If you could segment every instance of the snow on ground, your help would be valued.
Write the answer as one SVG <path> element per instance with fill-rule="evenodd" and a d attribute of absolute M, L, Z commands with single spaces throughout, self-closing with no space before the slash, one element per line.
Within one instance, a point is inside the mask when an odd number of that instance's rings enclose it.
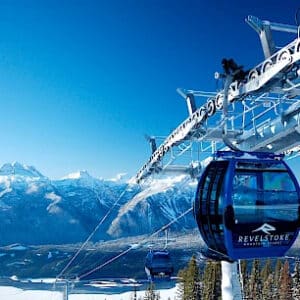
<path fill-rule="evenodd" d="M 11 300 L 63 300 L 63 293 L 55 291 L 29 290 L 23 290 L 18 288 L 7 286 L 0 286 L 0 299 Z M 126 292 L 118 294 L 69 294 L 69 300 L 131 300 L 133 296 L 133 292 Z M 176 300 L 176 287 L 169 289 L 165 290 L 161 290 L 155 291 L 160 293 L 161 300 Z M 142 297 L 143 300 L 145 293 L 145 291 L 137 291 L 137 298 Z"/>
<path fill-rule="evenodd" d="M 37 283 L 55 283 L 56 279 L 57 278 L 35 278 L 33 279 L 29 279 L 26 281 L 30 280 L 30 282 Z"/>
<path fill-rule="evenodd" d="M 60 292 L 51 291 L 29 290 L 23 290 L 18 288 L 6 286 L 0 286 L 0 299 L 11 300 L 63 300 L 62 293 Z M 86 298 L 84 297 L 83 296 L 82 300 Z M 105 299 L 108 300 L 110 299 Z"/>
<path fill-rule="evenodd" d="M 133 298 L 133 292 L 123 292 L 125 293 L 117 294 L 111 294 L 107 295 L 101 294 L 72 294 L 69 296 L 69 300 L 132 300 Z M 172 300 L 176 300 L 176 287 L 174 287 L 174 288 L 166 290 L 159 290 L 155 292 L 159 292 L 161 300 L 168 300 L 168 299 Z M 145 291 L 137 291 L 137 298 L 141 297 L 143 300 L 145 295 Z"/>

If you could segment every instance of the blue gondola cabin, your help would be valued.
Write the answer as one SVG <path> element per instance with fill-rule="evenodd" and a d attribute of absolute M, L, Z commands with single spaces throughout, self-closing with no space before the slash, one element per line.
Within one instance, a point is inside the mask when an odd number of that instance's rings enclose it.
<path fill-rule="evenodd" d="M 233 261 L 239 259 L 270 257 L 282 257 L 289 250 L 298 235 L 300 198 L 299 185 L 293 173 L 283 160 L 283 156 L 270 153 L 251 153 L 224 151 L 216 152 L 216 158 L 208 164 L 199 181 L 194 206 L 194 214 L 202 237 L 206 245 L 205 255 L 215 259 Z"/>
<path fill-rule="evenodd" d="M 165 250 L 150 250 L 147 255 L 146 258 L 145 265 L 145 269 L 148 279 L 152 281 L 158 279 L 170 279 L 171 275 L 173 272 L 173 266 L 169 251 Z"/>

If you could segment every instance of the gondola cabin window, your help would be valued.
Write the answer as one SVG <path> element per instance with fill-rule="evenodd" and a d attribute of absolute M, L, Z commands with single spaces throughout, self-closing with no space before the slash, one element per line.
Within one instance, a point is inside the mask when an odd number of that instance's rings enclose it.
<path fill-rule="evenodd" d="M 291 179 L 287 172 L 277 171 L 271 171 L 263 174 L 264 192 L 264 197 L 265 213 L 267 221 L 287 221 L 294 222 L 298 220 L 298 196 L 294 182 Z"/>
<path fill-rule="evenodd" d="M 253 222 L 253 220 L 257 220 L 257 203 L 259 200 L 259 194 L 257 184 L 257 173 L 244 174 L 239 172 L 235 174 L 233 182 L 233 203 L 235 218 L 235 224 L 239 224 Z"/>
<path fill-rule="evenodd" d="M 294 183 L 289 174 L 282 164 L 268 166 L 268 164 L 257 163 L 256 168 L 252 164 L 251 169 L 247 168 L 247 164 L 239 163 L 234 176 L 233 181 L 232 197 L 235 217 L 234 223 L 237 224 L 263 222 L 271 222 L 286 221 L 295 222 L 298 218 L 298 194 Z"/>

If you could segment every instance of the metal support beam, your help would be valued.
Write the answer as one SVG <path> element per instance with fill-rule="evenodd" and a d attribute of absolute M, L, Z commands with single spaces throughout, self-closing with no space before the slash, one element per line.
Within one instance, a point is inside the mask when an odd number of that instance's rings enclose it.
<path fill-rule="evenodd" d="M 276 51 L 276 47 L 272 34 L 272 30 L 275 31 L 298 34 L 298 28 L 299 27 L 286 24 L 277 23 L 273 22 L 260 20 L 259 18 L 252 16 L 248 16 L 245 21 L 258 33 L 262 46 L 265 58 L 268 58 L 273 55 Z"/>
<path fill-rule="evenodd" d="M 242 300 L 242 293 L 240 285 L 239 278 L 237 270 L 237 262 L 235 262 L 231 263 L 226 261 L 221 261 L 222 279 L 221 287 L 222 293 L 222 299 L 225 300 Z"/>
<path fill-rule="evenodd" d="M 260 39 L 264 54 L 265 58 L 267 58 L 273 55 L 276 51 L 276 49 L 274 41 L 272 35 L 270 23 L 264 22 L 257 18 L 258 17 L 251 16 L 246 17 L 246 21 L 258 34 Z"/>
<path fill-rule="evenodd" d="M 194 95 L 192 94 L 188 94 L 186 98 L 187 105 L 189 114 L 191 117 L 196 110 L 196 107 Z"/>
<path fill-rule="evenodd" d="M 160 173 L 164 168 L 165 164 L 160 164 L 164 157 L 169 156 L 173 157 L 173 149 L 188 141 L 192 143 L 195 141 L 206 141 L 214 135 L 214 141 L 217 142 L 219 132 L 225 122 L 233 122 L 234 118 L 232 110 L 229 114 L 225 113 L 223 119 L 216 122 L 218 115 L 231 107 L 233 111 L 236 102 L 238 104 L 245 101 L 248 96 L 252 99 L 247 105 L 248 112 L 254 106 L 252 112 L 255 113 L 255 98 L 261 99 L 261 95 L 276 91 L 278 95 L 285 101 L 289 99 L 290 93 L 296 90 L 299 86 L 300 72 L 298 72 L 300 61 L 300 39 L 296 39 L 275 54 L 271 35 L 269 35 L 268 30 L 278 30 L 290 32 L 294 32 L 295 28 L 287 25 L 262 21 L 257 18 L 250 16 L 247 21 L 262 37 L 265 47 L 266 56 L 272 56 L 253 68 L 243 80 L 227 81 L 226 88 L 216 94 L 210 93 L 206 93 L 207 102 L 196 108 L 194 97 L 201 95 L 199 93 L 188 90 L 177 89 L 177 92 L 187 101 L 189 113 L 189 117 L 185 120 L 160 144 L 147 161 L 137 173 L 134 180 L 138 183 L 155 173 Z M 273 115 L 272 128 L 255 128 L 255 132 L 246 128 L 240 128 L 240 132 L 232 138 L 233 132 L 229 132 L 224 124 L 224 128 L 226 144 L 237 145 L 238 149 L 252 151 L 257 145 L 261 148 L 268 146 L 267 151 L 272 145 L 274 151 L 279 151 L 288 148 L 290 139 L 283 139 L 287 137 L 293 138 L 295 129 L 293 128 L 294 122 L 299 120 L 298 114 L 300 99 L 292 98 L 288 104 L 291 107 L 283 115 L 276 120 Z M 209 123 L 211 120 L 216 128 L 210 131 Z M 275 127 L 275 132 L 268 132 Z M 235 125 L 234 130 L 236 134 L 237 128 Z M 291 101 L 298 104 L 291 105 Z M 258 137 L 257 132 L 262 134 Z M 291 119 L 295 117 L 294 121 Z"/>

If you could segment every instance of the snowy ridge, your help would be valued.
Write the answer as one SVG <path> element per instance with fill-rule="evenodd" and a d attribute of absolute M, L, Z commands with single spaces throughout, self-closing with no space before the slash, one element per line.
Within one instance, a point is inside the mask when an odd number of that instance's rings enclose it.
<path fill-rule="evenodd" d="M 22 164 L 18 162 L 14 162 L 12 163 L 5 163 L 0 169 L 0 176 L 10 176 L 12 175 L 17 176 L 30 177 L 35 178 L 33 177 L 42 178 L 44 177 L 35 167 Z"/>
<path fill-rule="evenodd" d="M 81 171 L 79 171 L 72 173 L 71 173 L 66 176 L 62 178 L 62 180 L 67 179 L 88 179 L 92 178 L 90 174 L 85 170 Z"/>
<path fill-rule="evenodd" d="M 194 191 L 194 183 L 187 175 L 181 175 L 176 177 L 163 179 L 155 179 L 151 181 L 139 192 L 130 200 L 128 201 L 119 209 L 118 214 L 111 224 L 108 230 L 109 234 L 116 237 L 120 235 L 121 232 L 125 230 L 126 226 L 131 226 L 130 230 L 135 232 L 137 234 L 142 234 L 146 232 L 152 232 L 154 228 L 162 227 L 178 217 L 182 213 L 191 208 Z M 193 228 L 195 225 L 192 215 L 174 225 L 177 231 L 180 227 Z"/>
<path fill-rule="evenodd" d="M 51 243 L 55 244 L 81 242 L 102 219 L 119 198 L 118 205 L 114 207 L 106 221 L 101 225 L 101 229 L 96 232 L 94 240 L 118 238 L 151 233 L 155 229 L 163 226 L 191 207 L 195 187 L 193 181 L 187 181 L 186 175 L 163 179 L 155 179 L 142 189 L 139 185 L 128 185 L 124 179 L 123 174 L 114 180 L 105 180 L 92 177 L 87 171 L 79 171 L 71 174 L 59 180 L 51 180 L 44 176 L 33 167 L 28 167 L 16 162 L 12 164 L 6 164 L 0 168 L 0 231 L 3 232 L 1 239 L 2 244 L 20 243 L 25 244 L 38 244 Z M 184 228 L 194 228 L 195 224 L 192 215 L 184 218 L 178 223 L 174 224 L 174 231 Z"/>
<path fill-rule="evenodd" d="M 134 209 L 139 202 L 147 198 L 156 194 L 163 193 L 175 186 L 174 185 L 179 183 L 184 180 L 187 176 L 185 175 L 181 175 L 176 177 L 163 179 L 155 180 L 151 181 L 151 183 L 143 190 L 136 195 L 127 203 L 122 207 L 120 209 L 117 217 L 114 221 L 114 222 L 118 222 L 119 217 L 120 218 L 126 213 Z"/>
<path fill-rule="evenodd" d="M 71 182 L 76 185 L 81 185 L 94 186 L 98 184 L 102 180 L 93 177 L 85 170 L 81 170 L 83 171 L 79 171 L 72 173 L 71 173 L 64 177 L 59 181 L 64 182 L 68 183 L 67 184 Z"/>
<path fill-rule="evenodd" d="M 4 163 L 0 169 L 0 198 L 4 197 L 7 194 L 11 193 L 15 190 L 26 190 L 26 193 L 29 194 L 37 192 L 42 185 L 45 185 L 45 182 L 48 182 L 48 178 L 41 174 L 35 167 L 31 166 L 24 165 L 18 162 L 11 163 Z"/>

